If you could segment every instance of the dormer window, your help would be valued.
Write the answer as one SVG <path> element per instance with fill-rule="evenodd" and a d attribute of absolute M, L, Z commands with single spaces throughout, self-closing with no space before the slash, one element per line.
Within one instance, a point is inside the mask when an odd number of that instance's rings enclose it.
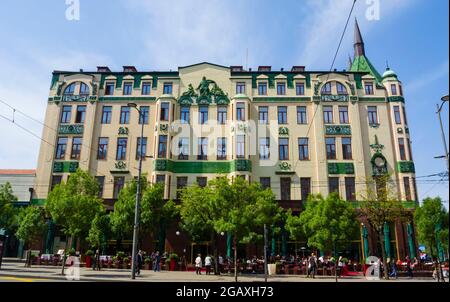
<path fill-rule="evenodd" d="M 286 93 L 286 83 L 284 82 L 281 82 L 277 83 L 277 94 L 280 95 L 285 95 Z"/>
<path fill-rule="evenodd" d="M 114 94 L 115 84 L 114 82 L 107 82 L 105 86 L 105 95 L 112 95 Z"/>
<path fill-rule="evenodd" d="M 365 85 L 365 94 L 368 95 L 373 95 L 374 93 L 374 91 L 373 82 L 366 82 Z"/>
<path fill-rule="evenodd" d="M 132 83 L 130 82 L 126 82 L 125 84 L 124 82 L 123 91 L 123 95 L 131 95 L 132 93 Z"/>

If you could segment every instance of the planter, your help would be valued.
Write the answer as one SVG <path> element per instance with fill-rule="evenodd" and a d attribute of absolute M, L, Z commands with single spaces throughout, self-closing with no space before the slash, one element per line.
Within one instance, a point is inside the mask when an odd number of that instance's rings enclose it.
<path fill-rule="evenodd" d="M 170 271 L 174 271 L 175 269 L 176 264 L 175 259 L 171 259 L 170 261 L 169 268 Z"/>
<path fill-rule="evenodd" d="M 275 264 L 268 264 L 268 274 L 271 275 L 276 275 L 276 269 L 277 265 Z"/>
<path fill-rule="evenodd" d="M 86 268 L 90 268 L 92 264 L 92 258 L 90 256 L 86 256 L 85 259 L 85 264 Z"/>
<path fill-rule="evenodd" d="M 144 264 L 144 270 L 150 270 L 150 264 Z"/>

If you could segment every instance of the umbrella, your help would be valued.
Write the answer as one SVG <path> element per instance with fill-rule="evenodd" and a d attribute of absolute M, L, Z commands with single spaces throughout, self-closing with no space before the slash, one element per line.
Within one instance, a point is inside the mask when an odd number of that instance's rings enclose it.
<path fill-rule="evenodd" d="M 282 256 L 287 256 L 287 236 L 286 231 L 283 226 L 282 233 L 282 244 L 281 248 Z"/>
<path fill-rule="evenodd" d="M 387 222 L 385 222 L 384 225 L 384 241 L 386 254 L 386 258 L 390 258 L 391 257 L 390 244 L 390 237 L 389 232 L 390 234 L 389 227 L 389 226 Z"/>
<path fill-rule="evenodd" d="M 231 258 L 231 253 L 232 239 L 232 235 L 231 233 L 227 233 L 227 244 L 226 246 L 227 250 L 226 254 L 227 252 L 227 257 L 230 258 Z"/>
<path fill-rule="evenodd" d="M 437 224 L 435 228 L 436 239 L 436 243 L 438 252 L 439 261 L 444 261 L 444 252 L 440 238 L 440 232 L 442 228 L 441 224 Z"/>
<path fill-rule="evenodd" d="M 367 259 L 369 256 L 369 249 L 368 234 L 369 236 L 367 229 L 365 225 L 363 225 L 362 234 L 363 239 L 363 243 L 364 251 L 363 250 L 364 255 L 364 259 Z"/>

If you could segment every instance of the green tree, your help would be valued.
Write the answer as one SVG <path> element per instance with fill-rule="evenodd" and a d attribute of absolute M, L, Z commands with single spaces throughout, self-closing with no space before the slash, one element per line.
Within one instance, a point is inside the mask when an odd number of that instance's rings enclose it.
<path fill-rule="evenodd" d="M 45 210 L 41 207 L 33 206 L 29 206 L 19 213 L 19 219 L 20 223 L 16 232 L 16 236 L 27 244 L 31 245 L 41 240 L 47 227 L 45 216 Z M 31 266 L 31 259 L 30 254 L 31 250 L 28 250 L 27 256 L 26 265 Z"/>
<path fill-rule="evenodd" d="M 112 232 L 111 228 L 110 215 L 103 212 L 96 215 L 92 222 L 91 227 L 88 234 L 87 240 L 92 247 L 100 249 L 104 245 L 108 242 L 107 241 L 111 236 Z"/>
<path fill-rule="evenodd" d="M 388 267 L 387 264 L 384 234 L 384 227 L 385 223 L 389 224 L 408 219 L 408 215 L 403 206 L 401 200 L 399 200 L 397 191 L 389 175 L 375 177 L 375 183 L 369 182 L 367 191 L 362 195 L 362 199 L 359 211 L 360 215 L 365 218 L 367 222 L 376 235 L 382 252 L 383 267 Z M 388 270 L 384 270 L 384 278 L 389 280 Z M 371 188 L 375 186 L 375 190 Z"/>
<path fill-rule="evenodd" d="M 255 240 L 261 240 L 263 237 L 263 228 L 264 224 L 272 226 L 278 223 L 282 217 L 282 209 L 278 206 L 274 195 L 270 189 L 263 190 L 259 183 L 251 183 L 240 177 L 235 177 L 231 183 L 226 177 L 222 177 L 212 180 L 210 183 L 214 193 L 213 199 L 217 206 L 220 206 L 226 209 L 213 223 L 216 232 L 230 232 L 233 236 L 235 275 L 235 281 L 237 281 L 237 243 L 248 243 Z"/>
<path fill-rule="evenodd" d="M 437 239 L 439 239 L 444 247 L 446 244 L 448 249 L 448 213 L 442 202 L 441 198 L 437 197 L 435 198 L 425 198 L 421 206 L 417 208 L 414 215 L 414 219 L 417 230 L 418 240 L 429 248 L 432 257 L 437 256 L 439 257 L 438 252 Z"/>
<path fill-rule="evenodd" d="M 286 229 L 290 232 L 292 238 L 296 240 L 304 236 L 308 238 L 307 245 L 323 251 L 332 251 L 336 260 L 337 258 L 337 250 L 346 247 L 351 240 L 355 238 L 358 230 L 358 224 L 355 211 L 350 203 L 341 199 L 337 193 L 332 193 L 326 198 L 320 195 L 310 195 L 307 201 L 305 210 L 298 216 L 293 216 L 289 210 Z"/>
<path fill-rule="evenodd" d="M 61 229 L 67 236 L 72 238 L 72 243 L 77 238 L 86 238 L 88 234 L 95 217 L 105 211 L 101 200 L 98 196 L 99 186 L 95 178 L 88 174 L 88 172 L 78 169 L 75 173 L 71 175 L 67 183 L 62 183 L 58 185 L 49 193 L 45 207 L 47 212 L 50 214 L 55 223 L 61 227 Z M 63 265 L 62 272 L 64 272 L 64 260 Z M 65 250 L 67 250 L 67 240 Z"/>
<path fill-rule="evenodd" d="M 14 204 L 17 200 L 17 197 L 13 193 L 11 185 L 8 181 L 4 185 L 0 185 L 0 229 L 4 229 L 10 231 L 13 229 L 16 224 L 17 216 L 18 212 L 14 208 Z"/>

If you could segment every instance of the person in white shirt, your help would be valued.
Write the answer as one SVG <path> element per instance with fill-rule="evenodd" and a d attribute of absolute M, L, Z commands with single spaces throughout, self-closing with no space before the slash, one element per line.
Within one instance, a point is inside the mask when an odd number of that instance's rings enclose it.
<path fill-rule="evenodd" d="M 205 265 L 206 271 L 206 275 L 210 275 L 211 271 L 212 261 L 212 259 L 210 255 L 207 255 L 205 258 Z"/>
<path fill-rule="evenodd" d="M 201 275 L 202 262 L 201 255 L 202 254 L 198 254 L 197 258 L 195 260 L 196 273 L 197 275 Z"/>

